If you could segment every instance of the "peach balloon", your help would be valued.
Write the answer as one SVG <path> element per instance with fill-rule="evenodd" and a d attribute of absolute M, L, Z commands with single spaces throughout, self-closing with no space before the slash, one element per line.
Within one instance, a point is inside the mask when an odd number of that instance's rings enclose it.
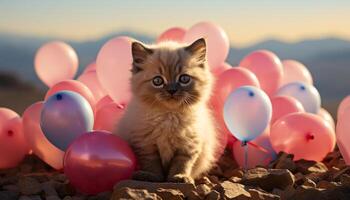
<path fill-rule="evenodd" d="M 99 80 L 98 80 L 96 71 L 88 71 L 90 72 L 86 72 L 79 76 L 79 77 L 77 80 L 81 82 L 88 87 L 94 96 L 96 101 L 98 101 L 106 95 L 107 93 L 102 87 Z"/>
<path fill-rule="evenodd" d="M 0 111 L 1 120 L 0 123 L 0 169 L 3 169 L 15 167 L 22 161 L 25 155 L 29 153 L 29 148 L 23 134 L 22 122 L 21 118 L 17 115 L 17 113 L 15 117 L 7 118 L 11 115 L 4 114 Z M 4 109 L 0 109 L 3 111 Z"/>
<path fill-rule="evenodd" d="M 305 65 L 295 60 L 283 60 L 282 62 L 284 73 L 284 77 L 283 75 L 281 86 L 289 83 L 298 81 L 306 83 L 311 85 L 313 84 L 313 80 L 311 74 Z"/>
<path fill-rule="evenodd" d="M 282 64 L 280 60 L 273 52 L 265 50 L 258 50 L 260 51 L 255 51 L 246 56 L 240 63 L 240 67 L 241 66 L 250 70 L 256 75 L 259 81 L 261 89 L 265 91 L 270 97 L 276 92 L 280 85 L 282 81 L 283 75 L 283 69 Z"/>
<path fill-rule="evenodd" d="M 227 70 L 232 68 L 232 66 L 228 63 L 225 62 L 225 63 L 220 64 L 220 65 L 212 70 L 213 75 L 216 77 L 217 77 L 222 73 Z"/>
<path fill-rule="evenodd" d="M 119 103 L 127 103 L 131 97 L 130 82 L 129 80 L 131 76 L 132 59 L 131 44 L 133 40 L 128 37 L 117 37 L 112 39 L 105 43 L 99 52 L 97 57 L 96 64 L 96 69 L 98 78 L 102 86 L 112 98 L 115 101 Z"/>
<path fill-rule="evenodd" d="M 247 69 L 238 67 L 234 67 L 227 70 L 220 74 L 216 81 L 210 103 L 216 119 L 219 125 L 220 129 L 220 133 L 228 135 L 228 146 L 232 146 L 233 142 L 237 140 L 234 137 L 227 128 L 224 122 L 223 115 L 223 109 L 224 103 L 229 94 L 236 89 L 242 86 L 249 85 L 259 87 L 259 83 L 255 75 Z"/>
<path fill-rule="evenodd" d="M 37 102 L 29 107 L 25 110 L 23 116 L 23 120 L 24 136 L 30 147 L 33 151 L 36 156 L 37 156 L 52 167 L 58 170 L 63 168 L 63 162 L 64 152 L 53 145 L 48 140 L 43 133 L 41 129 L 40 124 L 41 111 L 43 106 L 43 102 Z"/>
<path fill-rule="evenodd" d="M 337 144 L 340 151 L 347 165 L 350 165 L 350 136 L 349 132 L 350 128 L 350 122 L 349 124 L 350 118 L 350 108 L 346 108 L 348 109 L 343 110 L 342 118 L 338 119 L 336 127 L 336 134 Z"/>
<path fill-rule="evenodd" d="M 89 103 L 93 109 L 94 109 L 96 102 L 94 95 L 92 93 L 88 87 L 84 84 L 78 81 L 74 80 L 65 80 L 67 81 L 62 81 L 56 84 L 48 90 L 48 91 L 45 96 L 45 100 L 46 100 L 51 96 L 56 93 L 60 91 L 66 90 L 75 92 L 83 96 Z"/>
<path fill-rule="evenodd" d="M 291 113 L 300 112 L 304 112 L 304 109 L 301 103 L 296 99 L 292 97 L 286 96 L 276 96 L 272 98 L 271 97 L 272 108 L 273 110 L 271 122 L 271 125 L 279 119 L 284 116 Z"/>
<path fill-rule="evenodd" d="M 343 99 L 339 105 L 337 112 L 337 119 L 339 120 L 346 109 L 350 107 L 350 95 L 349 95 Z"/>
<path fill-rule="evenodd" d="M 217 67 L 226 60 L 228 55 L 230 46 L 228 37 L 224 30 L 219 26 L 213 23 L 209 22 L 200 22 L 191 27 L 186 33 L 184 38 L 184 42 L 189 44 L 203 37 L 206 41 L 207 47 L 207 59 L 209 66 L 213 69 Z"/>
<path fill-rule="evenodd" d="M 92 72 L 90 71 L 95 71 L 96 73 L 96 62 L 95 61 L 91 63 L 84 69 L 83 73 Z"/>
<path fill-rule="evenodd" d="M 18 114 L 10 109 L 2 107 L 0 107 L 0 132 L 7 121 L 17 117 L 19 116 Z"/>
<path fill-rule="evenodd" d="M 333 118 L 329 112 L 323 108 L 322 107 L 318 113 L 319 116 L 323 118 L 326 122 L 330 123 L 330 124 L 334 130 L 335 128 L 335 123 Z"/>
<path fill-rule="evenodd" d="M 270 162 L 276 158 L 276 153 L 273 149 L 270 142 L 269 133 L 269 128 L 267 128 L 263 134 L 259 136 L 255 139 L 247 143 L 248 147 L 246 148 L 248 149 L 247 156 L 247 166 L 243 166 L 245 165 L 245 149 L 244 145 L 243 147 L 241 141 L 237 141 L 233 143 L 233 147 L 232 152 L 233 152 L 233 156 L 237 163 L 242 167 L 253 168 L 259 165 L 260 166 L 267 166 Z"/>
<path fill-rule="evenodd" d="M 282 151 L 290 154 L 294 154 L 294 160 L 304 159 L 309 160 L 320 161 L 330 152 L 334 150 L 335 144 L 335 135 L 334 131 L 329 123 L 325 122 L 321 117 L 314 114 L 308 113 L 299 113 L 290 114 L 283 117 L 274 123 L 271 129 L 270 136 L 271 143 L 275 151 L 278 152 Z"/>
<path fill-rule="evenodd" d="M 50 42 L 43 45 L 37 52 L 35 56 L 35 70 L 38 76 L 46 85 L 50 87 L 59 82 L 65 80 L 73 79 L 78 69 L 78 57 L 76 53 L 72 47 L 65 43 L 58 41 Z"/>
<path fill-rule="evenodd" d="M 95 119 L 94 130 L 103 130 L 113 132 L 115 129 L 117 124 L 124 113 L 125 109 L 125 107 L 117 104 L 115 103 L 111 103 L 104 106 L 97 111 Z"/>
<path fill-rule="evenodd" d="M 174 27 L 172 28 L 171 28 L 162 33 L 157 39 L 157 43 L 159 43 L 165 41 L 173 41 L 181 43 L 183 42 L 183 39 L 186 33 L 186 30 L 184 28 L 178 27 Z"/>
<path fill-rule="evenodd" d="M 98 110 L 104 106 L 114 102 L 112 98 L 108 95 L 105 96 L 98 101 L 95 107 L 96 110 Z M 124 104 L 123 106 L 125 106 Z"/>

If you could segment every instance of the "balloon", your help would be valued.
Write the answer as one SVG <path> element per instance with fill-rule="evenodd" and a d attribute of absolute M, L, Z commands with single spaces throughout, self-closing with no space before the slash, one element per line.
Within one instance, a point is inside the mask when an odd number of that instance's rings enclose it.
<path fill-rule="evenodd" d="M 35 56 L 35 70 L 38 76 L 46 85 L 50 87 L 59 82 L 65 80 L 73 79 L 78 69 L 78 58 L 76 53 L 72 47 L 65 43 L 58 41 L 50 42 L 43 45 L 37 52 Z"/>
<path fill-rule="evenodd" d="M 102 87 L 99 80 L 98 80 L 96 71 L 89 71 L 91 72 L 86 72 L 81 75 L 77 80 L 81 82 L 89 88 L 93 95 L 96 101 L 98 101 L 108 93 L 102 88 Z"/>
<path fill-rule="evenodd" d="M 222 73 L 227 70 L 232 68 L 233 67 L 229 64 L 225 62 L 225 63 L 220 64 L 220 65 L 215 68 L 214 68 L 212 72 L 215 77 L 218 77 Z"/>
<path fill-rule="evenodd" d="M 178 27 L 174 27 L 172 28 L 171 28 L 162 33 L 157 39 L 157 43 L 159 43 L 165 41 L 173 41 L 181 43 L 183 42 L 183 39 L 186 32 L 186 30 L 182 28 Z"/>
<path fill-rule="evenodd" d="M 96 102 L 95 97 L 87 86 L 80 82 L 75 80 L 68 80 L 60 82 L 59 82 L 49 89 L 45 96 L 45 101 L 53 95 L 60 91 L 66 90 L 78 93 L 79 94 L 85 98 L 89 103 L 92 108 L 94 109 Z"/>
<path fill-rule="evenodd" d="M 319 116 L 329 123 L 330 123 L 331 126 L 334 130 L 335 128 L 335 123 L 332 116 L 331 115 L 328 111 L 323 108 L 321 108 L 318 113 Z"/>
<path fill-rule="evenodd" d="M 14 112 L 8 109 L 4 108 L 0 108 L 0 169 L 3 169 L 15 167 L 22 161 L 25 156 L 29 151 L 29 148 L 23 135 L 22 122 L 21 118 Z"/>
<path fill-rule="evenodd" d="M 135 156 L 127 143 L 115 135 L 108 132 L 98 131 L 91 132 L 93 133 L 84 134 L 72 143 L 67 150 L 64 159 L 64 173 L 73 185 L 80 191 L 89 194 L 96 194 L 104 191 L 111 190 L 118 181 L 130 178 L 135 168 Z"/>
<path fill-rule="evenodd" d="M 231 92 L 242 86 L 249 85 L 259 87 L 259 83 L 255 75 L 251 72 L 245 68 L 235 67 L 236 68 L 231 68 L 225 71 L 217 78 L 216 82 L 211 99 L 211 103 L 212 109 L 215 115 L 215 117 L 220 128 L 220 133 L 228 135 L 228 146 L 232 146 L 233 142 L 236 140 L 227 128 L 224 121 L 223 116 L 223 111 L 224 103 L 227 98 Z"/>
<path fill-rule="evenodd" d="M 48 140 L 45 136 L 40 127 L 40 123 L 41 113 L 44 102 L 37 102 L 29 107 L 24 111 L 23 118 L 23 126 L 24 136 L 30 147 L 33 151 L 35 155 L 48 164 L 52 167 L 58 170 L 63 168 L 63 160 L 64 152 L 53 145 Z"/>
<path fill-rule="evenodd" d="M 350 107 L 350 95 L 349 95 L 343 99 L 339 105 L 337 113 L 337 118 L 338 120 L 342 117 L 341 116 L 348 107 Z"/>
<path fill-rule="evenodd" d="M 99 52 L 97 57 L 96 64 L 97 64 L 96 69 L 98 78 L 102 86 L 112 98 L 115 101 L 119 103 L 127 103 L 131 97 L 131 93 L 129 81 L 131 74 L 130 69 L 131 71 L 132 62 L 131 45 L 132 39 L 127 37 L 117 37 L 112 39 L 105 43 Z"/>
<path fill-rule="evenodd" d="M 311 74 L 305 66 L 301 63 L 295 60 L 284 60 L 282 62 L 284 73 L 284 77 L 283 75 L 281 86 L 282 84 L 282 86 L 292 82 L 296 82 L 297 81 L 312 85 L 313 84 L 313 80 Z"/>
<path fill-rule="evenodd" d="M 350 118 L 350 108 L 346 108 L 348 109 L 343 110 L 342 117 L 338 119 L 336 129 L 336 134 L 337 144 L 340 151 L 347 165 L 350 165 L 350 136 L 349 132 L 350 128 L 350 122 L 349 124 Z"/>
<path fill-rule="evenodd" d="M 276 158 L 276 153 L 273 149 L 270 142 L 269 133 L 269 128 L 267 128 L 262 135 L 259 136 L 255 139 L 247 143 L 248 147 L 247 160 L 247 168 L 253 168 L 259 165 L 260 166 L 267 166 L 270 162 Z M 233 143 L 233 147 L 232 151 L 234 158 L 239 165 L 239 166 L 244 167 L 245 163 L 245 150 L 240 141 L 237 141 Z"/>
<path fill-rule="evenodd" d="M 271 125 L 276 121 L 282 117 L 288 114 L 296 112 L 304 112 L 304 109 L 302 105 L 299 101 L 292 97 L 286 96 L 276 96 L 272 98 L 271 97 L 272 109 L 272 114 Z"/>
<path fill-rule="evenodd" d="M 256 75 L 259 81 L 262 90 L 264 90 L 270 97 L 274 94 L 279 87 L 281 83 L 283 75 L 283 69 L 282 64 L 279 58 L 272 52 L 265 50 L 258 50 L 260 51 L 255 51 L 246 56 L 240 63 L 240 67 L 241 66 L 250 70 Z"/>
<path fill-rule="evenodd" d="M 278 152 L 283 151 L 290 154 L 294 154 L 294 160 L 304 159 L 309 160 L 320 161 L 330 152 L 334 149 L 335 145 L 335 134 L 332 128 L 329 123 L 325 122 L 322 118 L 314 114 L 308 113 L 299 113 L 290 114 L 283 117 L 274 123 L 271 129 L 270 136 L 271 143 L 275 151 Z"/>
<path fill-rule="evenodd" d="M 96 72 L 96 62 L 95 61 L 91 63 L 84 69 L 83 73 L 92 72 Z"/>
<path fill-rule="evenodd" d="M 320 95 L 317 90 L 313 85 L 306 84 L 301 82 L 294 82 L 286 85 L 282 87 L 277 91 L 276 95 L 279 96 L 289 96 L 293 97 L 299 101 L 300 101 L 303 106 L 305 111 L 308 112 L 316 114 L 318 113 L 321 107 L 321 100 Z"/>
<path fill-rule="evenodd" d="M 51 96 L 44 104 L 41 115 L 41 128 L 47 139 L 54 145 L 58 148 L 64 151 L 67 149 L 69 144 L 75 139 L 86 132 L 92 130 L 94 122 L 94 116 L 91 107 L 88 102 L 82 96 L 77 93 L 69 91 L 61 91 Z"/>
<path fill-rule="evenodd" d="M 113 132 L 116 127 L 116 126 L 120 119 L 123 115 L 125 110 L 124 106 L 116 104 L 117 103 L 111 103 L 107 105 L 106 105 L 99 109 L 96 113 L 94 128 L 94 130 L 103 130 Z"/>
<path fill-rule="evenodd" d="M 98 110 L 105 106 L 106 105 L 107 105 L 114 102 L 112 98 L 111 100 L 111 97 L 107 95 L 105 96 L 98 101 L 95 107 L 96 107 L 96 110 Z M 125 105 L 121 104 L 121 105 L 125 107 Z"/>
<path fill-rule="evenodd" d="M 251 86 L 244 86 L 237 89 L 230 94 L 227 99 L 224 105 L 224 109 L 223 114 L 225 123 L 232 134 L 238 139 L 243 142 L 248 142 L 254 139 L 261 134 L 262 134 L 269 124 L 271 119 L 272 112 L 272 108 L 271 103 L 267 95 L 263 91 L 258 88 Z"/>
<path fill-rule="evenodd" d="M 186 33 L 184 38 L 184 42 L 189 44 L 201 38 L 205 38 L 207 46 L 207 59 L 208 63 L 212 70 L 217 67 L 225 61 L 228 55 L 230 45 L 229 44 L 228 37 L 223 29 L 215 24 L 208 22 L 200 22 L 191 27 Z"/>

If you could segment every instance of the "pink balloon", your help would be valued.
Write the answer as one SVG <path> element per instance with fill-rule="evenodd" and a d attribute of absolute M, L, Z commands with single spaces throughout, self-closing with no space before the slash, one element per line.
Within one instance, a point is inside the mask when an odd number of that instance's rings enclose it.
<path fill-rule="evenodd" d="M 337 113 L 337 119 L 339 120 L 344 112 L 347 108 L 350 108 L 350 95 L 349 95 L 343 99 L 339 105 Z"/>
<path fill-rule="evenodd" d="M 267 128 L 263 134 L 259 136 L 255 139 L 250 142 L 247 143 L 248 147 L 247 162 L 247 168 L 253 168 L 259 165 L 260 166 L 266 166 L 276 157 L 276 153 L 273 149 L 270 142 L 269 133 L 269 128 Z M 239 166 L 244 167 L 245 167 L 245 150 L 240 141 L 237 140 L 237 141 L 233 143 L 233 148 L 232 150 L 234 158 L 239 165 Z"/>
<path fill-rule="evenodd" d="M 331 125 L 332 128 L 335 129 L 335 123 L 332 116 L 331 115 L 328 111 L 323 108 L 322 107 L 317 115 L 319 116 Z"/>
<path fill-rule="evenodd" d="M 90 71 L 95 71 L 96 73 L 96 62 L 95 61 L 91 63 L 84 69 L 83 73 L 92 72 Z"/>
<path fill-rule="evenodd" d="M 212 72 L 215 77 L 217 77 L 222 73 L 227 70 L 232 68 L 233 67 L 229 64 L 225 62 L 225 63 L 220 64 L 218 67 L 214 68 Z"/>
<path fill-rule="evenodd" d="M 299 82 L 303 82 L 308 84 L 313 85 L 313 80 L 311 74 L 307 68 L 306 67 L 306 66 L 299 62 L 295 60 L 284 60 L 282 62 L 284 73 L 282 80 L 281 86 L 285 85 L 289 83 L 299 81 Z"/>
<path fill-rule="evenodd" d="M 279 58 L 272 52 L 265 50 L 258 50 L 260 51 L 255 51 L 246 56 L 240 63 L 240 67 L 241 66 L 250 70 L 256 75 L 259 81 L 261 87 L 270 97 L 276 92 L 280 85 L 282 81 L 283 73 L 283 69 L 282 64 Z"/>
<path fill-rule="evenodd" d="M 15 167 L 21 162 L 26 154 L 29 153 L 29 148 L 24 138 L 22 126 L 22 121 L 18 114 L 8 109 L 4 108 L 0 108 L 0 169 L 3 169 Z"/>
<path fill-rule="evenodd" d="M 129 81 L 131 74 L 130 70 L 132 65 L 131 44 L 133 40 L 128 37 L 117 37 L 112 39 L 105 43 L 99 52 L 97 57 L 96 64 L 97 64 L 96 69 L 98 78 L 102 86 L 112 98 L 115 101 L 119 103 L 127 103 L 131 97 L 131 93 Z"/>
<path fill-rule="evenodd" d="M 105 96 L 98 101 L 95 107 L 97 111 L 106 105 L 111 104 L 109 103 L 114 103 L 113 99 L 109 96 L 107 95 Z M 124 105 L 122 104 L 122 106 L 126 106 Z"/>
<path fill-rule="evenodd" d="M 338 119 L 336 129 L 336 134 L 337 144 L 340 151 L 347 165 L 350 165 L 350 136 L 349 132 L 350 128 L 350 122 L 349 124 L 350 118 L 350 108 L 348 108 L 344 110 L 343 109 L 343 113 L 340 119 Z"/>
<path fill-rule="evenodd" d="M 334 149 L 335 145 L 335 134 L 332 128 L 329 123 L 325 122 L 322 118 L 316 115 L 309 113 L 302 113 L 293 113 L 283 117 L 274 123 L 271 129 L 270 135 L 270 139 L 273 147 L 276 152 L 283 151 L 290 154 L 294 154 L 294 160 L 304 159 L 309 160 L 320 161 L 330 152 Z"/>
<path fill-rule="evenodd" d="M 96 101 L 98 101 L 108 93 L 102 88 L 102 87 L 99 80 L 98 80 L 96 71 L 88 71 L 90 72 L 86 72 L 79 76 L 79 77 L 77 80 L 81 82 L 88 87 L 94 96 Z"/>
<path fill-rule="evenodd" d="M 58 41 L 50 42 L 43 45 L 37 52 L 35 58 L 35 70 L 38 76 L 46 85 L 50 87 L 59 82 L 65 80 L 69 79 L 73 79 L 78 69 L 78 58 L 76 53 L 72 47 L 65 43 Z"/>
<path fill-rule="evenodd" d="M 48 90 L 48 91 L 45 96 L 45 100 L 46 100 L 51 96 L 56 93 L 60 91 L 67 90 L 71 91 L 76 92 L 84 97 L 89 103 L 94 110 L 96 102 L 95 98 L 90 90 L 87 86 L 80 82 L 75 80 L 65 80 L 67 81 L 62 81 L 56 84 Z"/>
<path fill-rule="evenodd" d="M 186 33 L 186 30 L 184 28 L 178 27 L 175 27 L 171 28 L 162 33 L 157 39 L 157 43 L 164 41 L 173 41 L 181 43 L 183 42 L 183 39 Z"/>
<path fill-rule="evenodd" d="M 127 143 L 115 135 L 114 135 L 109 132 L 96 131 L 86 134 L 84 134 L 72 143 L 67 150 L 64 159 L 64 172 L 72 184 L 74 186 L 80 191 L 89 194 L 96 194 L 100 192 L 111 190 L 118 181 L 130 178 L 135 168 L 135 156 Z"/>
<path fill-rule="evenodd" d="M 213 69 L 217 67 L 225 61 L 228 55 L 230 45 L 227 35 L 223 29 L 219 26 L 213 23 L 207 22 L 200 22 L 191 27 L 186 33 L 184 38 L 184 42 L 189 44 L 201 38 L 205 38 L 207 45 L 207 58 L 209 66 Z"/>
<path fill-rule="evenodd" d="M 301 103 L 296 99 L 292 97 L 286 96 L 276 96 L 272 98 L 271 97 L 272 108 L 273 110 L 271 122 L 271 125 L 275 122 L 282 117 L 291 113 L 300 112 L 304 112 L 304 109 Z"/>
<path fill-rule="evenodd" d="M 24 136 L 30 147 L 33 151 L 36 156 L 37 156 L 52 167 L 58 170 L 63 168 L 63 162 L 64 152 L 53 145 L 48 140 L 43 133 L 40 127 L 40 121 L 41 111 L 43 106 L 43 102 L 38 102 L 28 107 L 24 112 L 23 117 L 23 126 Z"/>
<path fill-rule="evenodd" d="M 119 105 L 115 103 L 111 103 L 109 104 L 104 106 L 98 110 L 97 110 L 95 119 L 94 130 L 103 130 L 112 132 L 115 130 L 116 126 L 120 119 L 123 115 L 125 110 L 125 107 L 121 105 Z"/>

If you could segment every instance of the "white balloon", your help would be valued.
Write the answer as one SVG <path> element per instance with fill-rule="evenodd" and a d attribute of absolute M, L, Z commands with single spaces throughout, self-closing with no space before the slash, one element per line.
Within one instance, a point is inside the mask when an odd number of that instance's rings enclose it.
<path fill-rule="evenodd" d="M 312 85 L 301 82 L 292 82 L 282 87 L 277 91 L 276 95 L 279 96 L 290 96 L 295 98 L 300 101 L 303 106 L 305 111 L 311 113 L 317 114 L 319 111 L 321 107 L 321 100 L 320 95 L 316 88 Z"/>

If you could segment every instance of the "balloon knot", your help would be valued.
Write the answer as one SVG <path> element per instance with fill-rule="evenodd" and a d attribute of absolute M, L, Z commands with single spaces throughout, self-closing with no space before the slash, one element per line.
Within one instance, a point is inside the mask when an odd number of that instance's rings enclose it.
<path fill-rule="evenodd" d="M 117 104 L 117 107 L 120 109 L 124 109 L 125 107 L 125 105 L 123 104 Z"/>
<path fill-rule="evenodd" d="M 306 136 L 306 138 L 309 142 L 309 140 L 313 140 L 314 139 L 314 135 L 310 133 L 309 132 Z"/>
<path fill-rule="evenodd" d="M 63 98 L 61 94 L 57 94 L 56 97 L 56 99 L 59 101 L 63 99 L 61 98 Z"/>
<path fill-rule="evenodd" d="M 10 130 L 7 132 L 8 136 L 13 136 L 14 132 L 11 130 Z"/>
<path fill-rule="evenodd" d="M 253 97 L 255 95 L 254 92 L 250 91 L 249 94 L 250 97 Z"/>
<path fill-rule="evenodd" d="M 246 146 L 247 145 L 247 141 L 242 141 L 241 146 Z"/>
<path fill-rule="evenodd" d="M 301 91 L 302 90 L 305 90 L 306 89 L 305 86 L 301 85 L 303 86 L 300 86 Z"/>

